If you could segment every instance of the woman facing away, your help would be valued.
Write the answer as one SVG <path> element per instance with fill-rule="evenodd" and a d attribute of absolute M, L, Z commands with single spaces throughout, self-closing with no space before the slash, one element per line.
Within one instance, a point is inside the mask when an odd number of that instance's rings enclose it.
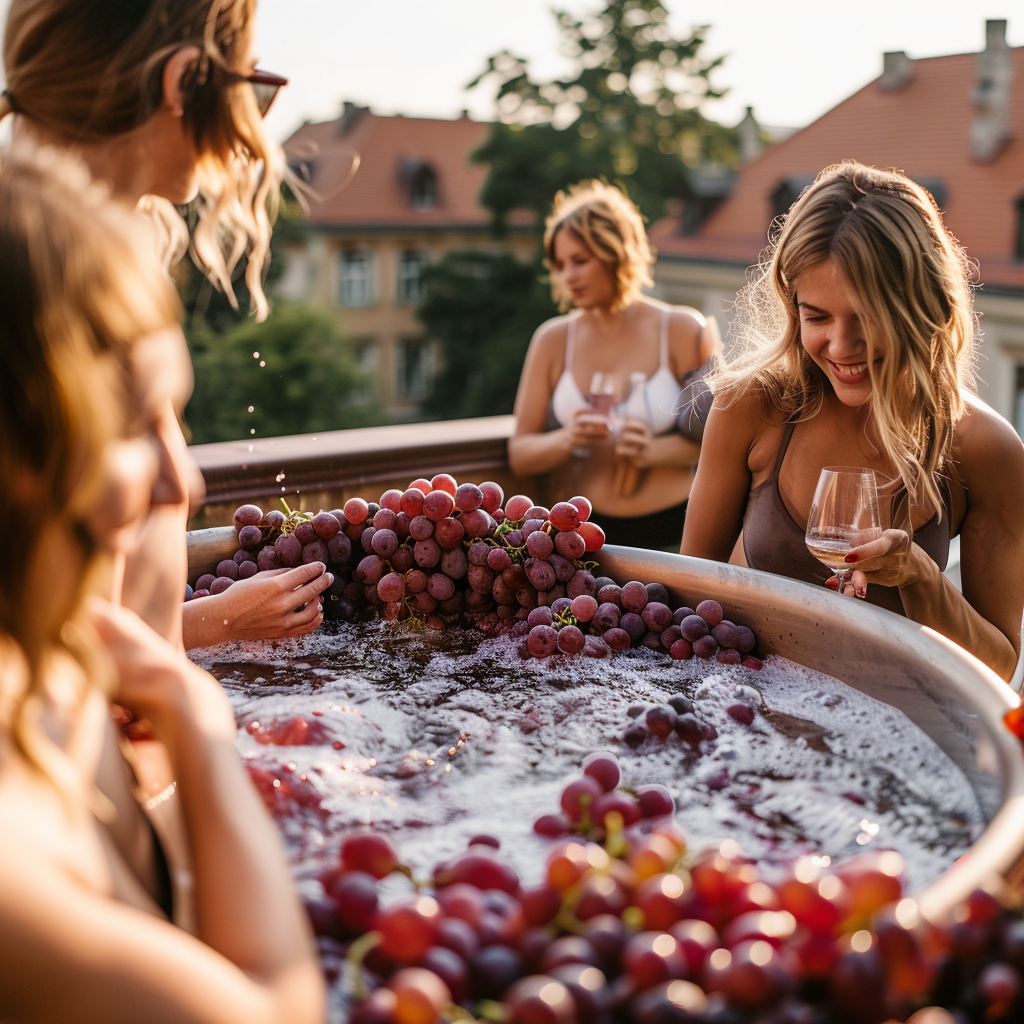
<path fill-rule="evenodd" d="M 112 205 L 81 167 L 45 150 L 36 157 L 0 157 L 0 405 L 0 483 L 18 524 L 18 539 L 0 561 L 0 963 L 0 1018 L 6 1022 L 117 1021 L 315 1023 L 323 1020 L 323 986 L 305 919 L 293 889 L 279 839 L 236 754 L 233 711 L 216 681 L 131 613 L 98 597 L 118 555 L 130 547 L 162 490 L 176 487 L 176 468 L 160 435 L 165 405 L 181 413 L 190 381 L 174 290 L 138 236 L 134 216 Z M 98 788 L 113 728 L 110 699 L 150 721 L 174 768 L 194 886 L 193 935 L 170 923 L 166 869 L 162 886 L 143 876 L 160 873 L 161 863 L 137 864 L 117 842 L 123 808 Z"/>
<path fill-rule="evenodd" d="M 544 243 L 554 296 L 564 309 L 573 306 L 575 310 L 544 323 L 531 340 L 515 401 L 516 429 L 509 443 L 509 462 L 516 475 L 558 474 L 560 483 L 588 496 L 609 542 L 649 548 L 676 547 L 700 446 L 675 430 L 682 378 L 706 361 L 718 347 L 717 335 L 695 309 L 671 306 L 640 294 L 650 280 L 653 258 L 638 209 L 617 189 L 593 180 L 558 195 L 547 223 Z"/>
<path fill-rule="evenodd" d="M 1024 447 L 1011 426 L 973 393 L 975 318 L 966 256 L 945 227 L 931 195 L 903 175 L 848 162 L 824 170 L 788 212 L 761 272 L 742 294 L 738 313 L 749 351 L 714 378 L 715 399 L 706 430 L 681 548 L 683 554 L 726 561 L 741 530 L 748 565 L 817 584 L 830 574 L 805 548 L 804 531 L 821 469 L 839 465 L 870 470 L 905 516 L 876 539 L 851 549 L 845 561 L 856 568 L 844 591 L 904 615 L 945 635 L 1009 680 L 1019 656 L 1024 589 Z M 951 537 L 961 537 L 962 594 L 943 575 Z"/>
<path fill-rule="evenodd" d="M 195 255 L 210 278 L 232 296 L 231 274 L 240 257 L 247 254 L 246 282 L 259 318 L 268 312 L 260 277 L 269 251 L 270 217 L 278 193 L 282 162 L 280 151 L 266 138 L 261 119 L 283 79 L 255 70 L 252 53 L 256 0 L 11 0 L 4 36 L 5 93 L 0 98 L 0 119 L 13 111 L 13 141 L 73 150 L 118 198 L 158 216 L 167 263 L 183 252 L 189 232 L 171 204 L 196 203 L 200 215 L 192 238 Z M 156 500 L 135 549 L 125 555 L 123 598 L 165 637 L 179 643 L 190 647 L 226 639 L 297 635 L 315 628 L 321 620 L 319 595 L 328 585 L 319 562 L 270 577 L 262 574 L 218 596 L 182 606 L 188 568 L 184 537 L 191 489 L 194 504 L 202 497 L 202 480 L 188 456 L 176 413 L 166 402 L 159 426 L 175 471 Z M 313 587 L 312 600 L 297 601 L 295 589 Z"/>

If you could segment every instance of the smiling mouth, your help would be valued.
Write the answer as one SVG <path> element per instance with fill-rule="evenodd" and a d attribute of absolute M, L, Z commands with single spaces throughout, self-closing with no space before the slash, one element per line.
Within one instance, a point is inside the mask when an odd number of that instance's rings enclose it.
<path fill-rule="evenodd" d="M 830 361 L 831 365 L 839 377 L 853 377 L 858 376 L 867 371 L 868 364 L 866 362 L 854 364 L 840 364 Z"/>

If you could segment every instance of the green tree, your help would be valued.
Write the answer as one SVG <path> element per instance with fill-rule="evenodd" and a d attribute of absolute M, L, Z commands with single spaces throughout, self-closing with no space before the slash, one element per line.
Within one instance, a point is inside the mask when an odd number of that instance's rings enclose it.
<path fill-rule="evenodd" d="M 185 416 L 195 443 L 313 432 L 379 424 L 384 419 L 372 395 L 373 382 L 359 368 L 332 312 L 279 300 L 265 323 L 243 319 L 219 332 L 204 322 L 192 326 L 189 337 L 195 373 L 195 388 Z"/>
<path fill-rule="evenodd" d="M 427 297 L 416 312 L 430 337 L 441 339 L 444 364 L 422 409 L 430 418 L 454 418 L 511 413 L 518 381 L 529 340 L 539 324 L 557 312 L 542 276 L 544 272 L 541 263 L 523 264 L 509 254 L 465 251 L 449 253 L 423 273 Z"/>
<path fill-rule="evenodd" d="M 684 172 L 707 161 L 728 165 L 736 163 L 736 134 L 702 116 L 699 104 L 724 93 L 711 85 L 710 76 L 724 59 L 703 57 L 706 27 L 694 28 L 687 37 L 675 38 L 668 23 L 668 11 L 662 0 L 609 0 L 597 14 L 580 18 L 563 11 L 556 12 L 564 52 L 573 62 L 566 78 L 540 83 L 531 78 L 527 60 L 504 51 L 490 58 L 484 71 L 467 88 L 496 79 L 499 118 L 473 159 L 490 166 L 480 200 L 493 212 L 496 230 L 503 231 L 510 211 L 523 208 L 533 211 L 539 224 L 557 191 L 585 178 L 602 178 L 622 185 L 650 221 L 664 215 L 666 199 L 680 194 Z"/>

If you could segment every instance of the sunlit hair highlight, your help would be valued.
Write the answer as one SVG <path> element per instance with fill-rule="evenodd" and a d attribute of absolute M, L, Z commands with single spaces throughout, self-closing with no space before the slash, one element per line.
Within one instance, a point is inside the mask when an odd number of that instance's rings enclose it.
<path fill-rule="evenodd" d="M 163 69 L 168 59 L 181 48 L 196 47 L 200 53 L 183 76 L 184 120 L 198 154 L 199 194 L 195 204 L 197 219 L 192 236 L 192 252 L 201 269 L 234 301 L 232 274 L 242 257 L 248 255 L 245 278 L 258 318 L 268 313 L 262 280 L 283 169 L 282 151 L 267 138 L 251 87 L 244 80 L 257 0 L 29 0 L 11 0 L 3 47 L 7 93 L 0 101 L 0 118 L 12 110 L 57 134 L 71 145 L 98 144 L 139 127 L 155 114 L 163 102 Z M 169 231 L 163 248 L 168 256 L 182 256 L 189 234 L 168 202 L 148 196 L 144 204 Z"/>
<path fill-rule="evenodd" d="M 638 298 L 643 287 L 654 284 L 651 275 L 654 258 L 639 210 L 619 189 L 597 180 L 582 182 L 556 195 L 552 211 L 546 221 L 544 238 L 545 264 L 552 272 L 551 283 L 553 297 L 563 311 L 572 307 L 572 301 L 561 280 L 560 267 L 555 255 L 555 237 L 560 230 L 567 230 L 612 273 L 615 290 L 611 311 L 616 312 L 626 307 Z"/>
<path fill-rule="evenodd" d="M 156 262 L 146 226 L 131 212 L 111 202 L 105 189 L 91 181 L 86 168 L 53 149 L 40 151 L 18 150 L 0 158 L 0 365 L 0 483 L 17 527 L 18 542 L 8 544 L 0 564 L 0 642 L 17 646 L 26 667 L 24 683 L 15 694 L 4 693 L 0 727 L 23 758 L 49 776 L 65 783 L 75 773 L 41 726 L 46 669 L 61 652 L 79 662 L 86 685 L 98 685 L 93 647 L 85 640 L 76 613 L 100 558 L 85 522 L 101 497 L 104 458 L 111 441 L 124 435 L 129 414 L 128 361 L 134 342 L 178 322 L 177 295 Z M 73 579 L 68 600 L 57 609 L 46 580 Z"/>
<path fill-rule="evenodd" d="M 848 161 L 823 170 L 774 229 L 772 242 L 738 298 L 732 328 L 734 358 L 710 381 L 719 401 L 729 403 L 756 387 L 768 415 L 793 420 L 809 419 L 820 411 L 829 381 L 801 345 L 797 289 L 802 272 L 831 259 L 846 277 L 858 301 L 868 354 L 871 415 L 882 454 L 894 467 L 912 502 L 926 504 L 942 515 L 942 502 L 936 479 L 948 460 L 955 428 L 965 411 L 964 392 L 973 388 L 977 321 L 973 309 L 971 268 L 963 250 L 944 225 L 932 195 L 904 175 Z"/>

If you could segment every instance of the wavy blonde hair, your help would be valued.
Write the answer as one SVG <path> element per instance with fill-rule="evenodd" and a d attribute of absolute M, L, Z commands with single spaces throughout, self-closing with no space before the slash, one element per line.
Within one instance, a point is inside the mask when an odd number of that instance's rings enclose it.
<path fill-rule="evenodd" d="M 553 297 L 563 312 L 571 308 L 572 302 L 561 281 L 559 265 L 555 255 L 555 237 L 560 230 L 567 230 L 610 270 L 616 291 L 610 311 L 616 312 L 631 304 L 640 295 L 642 288 L 654 284 L 651 274 L 654 258 L 639 210 L 619 189 L 598 180 L 583 181 L 556 195 L 552 211 L 546 221 L 544 237 L 545 265 L 552 272 L 551 285 Z"/>
<path fill-rule="evenodd" d="M 200 268 L 235 302 L 231 276 L 241 257 L 248 256 L 245 278 L 258 318 L 265 318 L 268 309 L 261 278 L 266 259 L 283 168 L 282 151 L 267 138 L 251 87 L 244 80 L 257 0 L 20 0 L 12 0 L 6 24 L 4 54 L 7 90 L 0 102 L 0 119 L 12 110 L 57 133 L 72 145 L 98 143 L 135 129 L 153 116 L 163 102 L 162 72 L 167 60 L 179 49 L 195 46 L 201 52 L 183 76 L 184 120 L 199 154 L 198 218 L 192 237 L 193 254 Z M 188 228 L 167 201 L 148 196 L 143 204 L 167 230 L 166 253 L 180 259 L 188 243 Z"/>
<path fill-rule="evenodd" d="M 56 780 L 68 782 L 75 776 L 68 760 L 40 728 L 47 672 L 55 653 L 70 654 L 83 668 L 87 685 L 98 685 L 94 650 L 76 624 L 76 612 L 101 559 L 85 524 L 102 491 L 104 457 L 110 441 L 124 435 L 129 410 L 128 361 L 134 342 L 178 322 L 177 294 L 157 263 L 148 234 L 133 213 L 109 201 L 107 190 L 91 181 L 87 169 L 64 153 L 49 149 L 16 151 L 0 158 L 0 365 L 0 484 L 17 526 L 17 542 L 8 544 L 0 561 L 0 640 L 18 647 L 27 670 L 24 686 L 3 695 L 1 729 L 25 760 Z M 65 604 L 41 614 L 40 587 L 59 576 L 75 582 Z"/>
<path fill-rule="evenodd" d="M 773 240 L 737 301 L 732 337 L 740 353 L 710 381 L 727 405 L 756 386 L 768 413 L 788 419 L 808 419 L 820 412 L 829 382 L 801 345 L 797 289 L 801 272 L 830 259 L 843 271 L 859 301 L 871 383 L 870 410 L 883 456 L 892 464 L 912 501 L 928 504 L 942 516 L 942 503 L 936 479 L 949 458 L 955 427 L 965 412 L 964 391 L 972 388 L 977 319 L 973 307 L 971 267 L 962 248 L 946 228 L 931 194 L 903 174 L 848 161 L 824 169 L 773 229 Z"/>

